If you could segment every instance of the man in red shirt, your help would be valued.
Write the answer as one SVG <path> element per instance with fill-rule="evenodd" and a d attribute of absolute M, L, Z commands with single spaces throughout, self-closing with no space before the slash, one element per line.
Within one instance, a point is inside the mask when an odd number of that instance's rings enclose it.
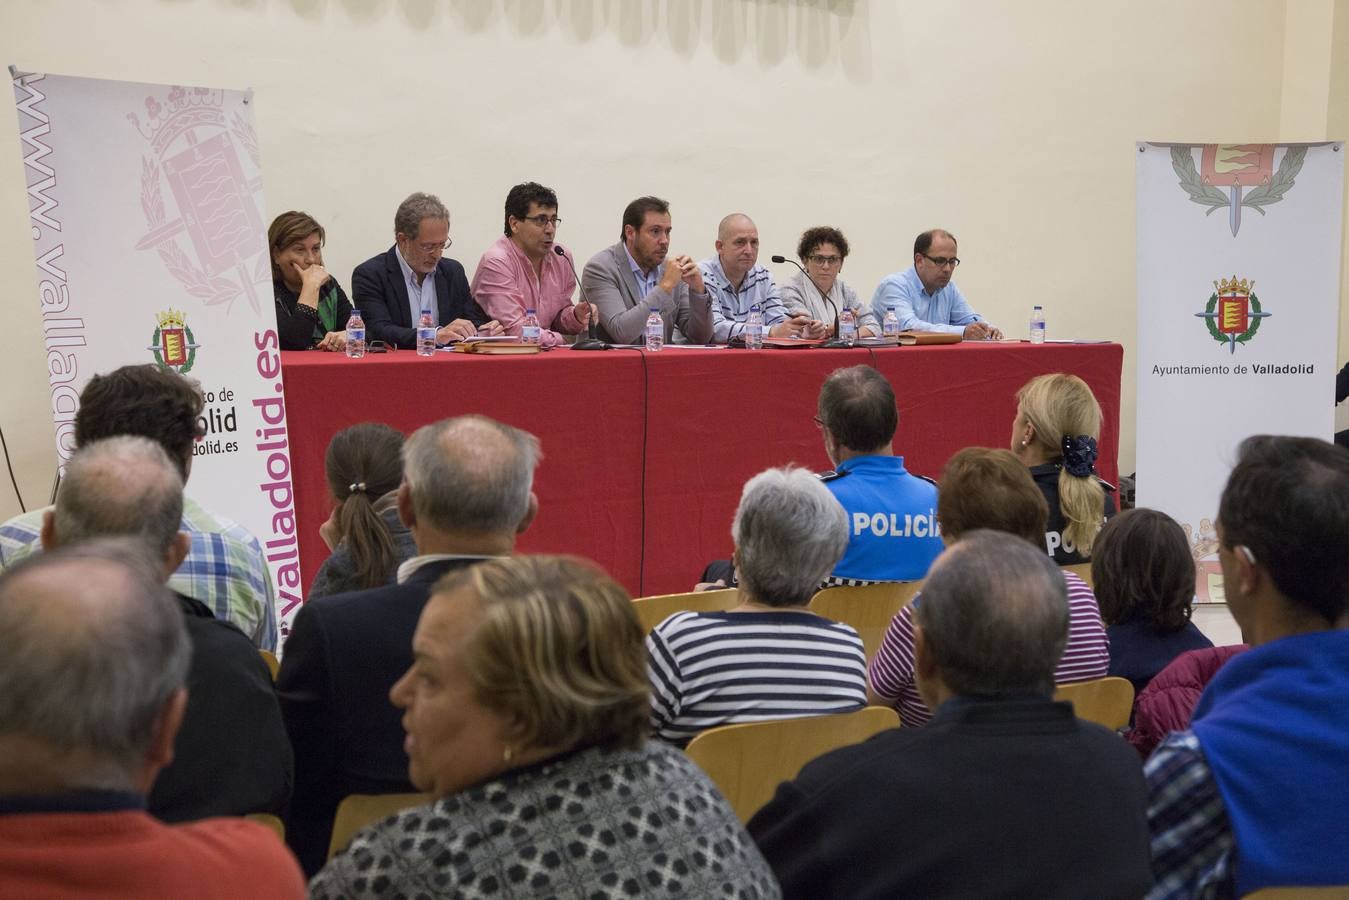
<path fill-rule="evenodd" d="M 0 575 L 0 718 L 0 896 L 34 898 L 99 897 L 303 898 L 304 882 L 294 858 L 268 829 L 243 819 L 209 819 L 178 826 L 165 825 L 145 812 L 145 799 L 159 771 L 172 760 L 174 740 L 186 707 L 185 681 L 191 652 L 183 618 L 142 542 L 132 539 L 97 539 L 39 556 Z"/>

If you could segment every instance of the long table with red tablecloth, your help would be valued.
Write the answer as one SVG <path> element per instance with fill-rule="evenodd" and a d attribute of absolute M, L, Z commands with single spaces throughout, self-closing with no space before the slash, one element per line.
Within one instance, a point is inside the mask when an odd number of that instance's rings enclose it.
<path fill-rule="evenodd" d="M 813 417 L 820 383 L 834 368 L 869 363 L 887 376 L 895 388 L 901 415 L 895 448 L 910 470 L 936 478 L 949 455 L 968 445 L 1009 447 L 1017 389 L 1035 375 L 1062 371 L 1077 374 L 1091 386 L 1104 412 L 1098 473 L 1116 484 L 1122 349 L 1118 344 L 973 343 L 875 349 L 758 351 L 669 347 L 655 354 L 630 348 L 588 353 L 559 349 L 532 356 L 483 356 L 444 352 L 427 359 L 405 351 L 355 359 L 315 351 L 282 353 L 284 386 L 304 585 L 309 586 L 327 551 L 317 531 L 332 507 L 322 464 L 327 444 L 335 432 L 361 421 L 382 421 L 409 434 L 423 423 L 475 411 L 534 433 L 545 454 L 536 475 L 539 516 L 517 545 L 522 552 L 570 552 L 596 561 L 637 596 L 689 590 L 708 561 L 731 554 L 730 523 L 744 481 L 766 467 L 793 463 L 819 471 L 830 467 Z"/>

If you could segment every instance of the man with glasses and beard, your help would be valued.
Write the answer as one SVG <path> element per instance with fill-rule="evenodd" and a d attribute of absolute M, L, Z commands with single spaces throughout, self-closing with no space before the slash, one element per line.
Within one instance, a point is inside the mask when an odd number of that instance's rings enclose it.
<path fill-rule="evenodd" d="M 888 276 L 880 282 L 872 299 L 872 308 L 878 320 L 883 321 L 889 307 L 894 307 L 901 330 L 963 334 L 965 340 L 1000 340 L 1003 336 L 1001 331 L 987 322 L 972 309 L 952 280 L 954 270 L 960 263 L 955 236 L 942 229 L 932 229 L 919 234 L 914 243 L 914 264 L 909 270 Z"/>
<path fill-rule="evenodd" d="M 485 311 L 501 324 L 507 334 L 520 336 L 527 309 L 533 309 L 540 324 L 541 346 L 546 349 L 563 343 L 563 334 L 576 334 L 586 330 L 592 317 L 591 306 L 583 301 L 573 305 L 570 298 L 576 288 L 574 263 L 570 250 L 555 243 L 556 232 L 562 221 L 558 213 L 558 198 L 553 190 L 535 182 L 528 182 L 511 187 L 505 202 L 504 234 L 480 258 L 472 285 L 472 294 Z"/>
<path fill-rule="evenodd" d="M 481 334 L 488 335 L 502 334 L 502 325 L 490 319 L 473 298 L 462 264 L 442 256 L 451 245 L 448 210 L 435 195 L 413 193 L 400 204 L 395 216 L 395 246 L 357 266 L 352 275 L 352 295 L 366 323 L 369 339 L 405 349 L 414 348 L 421 310 L 429 310 L 437 327 L 436 343 L 443 344 Z"/>

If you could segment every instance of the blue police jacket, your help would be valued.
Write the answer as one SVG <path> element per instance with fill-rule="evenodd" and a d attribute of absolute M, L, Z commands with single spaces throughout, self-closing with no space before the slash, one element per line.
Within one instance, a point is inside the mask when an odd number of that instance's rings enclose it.
<path fill-rule="evenodd" d="M 907 472 L 901 456 L 860 456 L 846 460 L 833 472 L 820 476 L 848 514 L 850 540 L 844 556 L 832 573 L 834 578 L 861 581 L 910 581 L 924 578 L 929 567 L 943 549 L 936 517 L 938 488 L 928 480 Z"/>

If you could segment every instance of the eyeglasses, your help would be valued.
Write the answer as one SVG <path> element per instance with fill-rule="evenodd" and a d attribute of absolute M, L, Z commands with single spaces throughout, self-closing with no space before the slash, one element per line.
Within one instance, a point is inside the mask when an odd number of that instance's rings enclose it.
<path fill-rule="evenodd" d="M 415 244 L 414 247 L 423 253 L 428 254 L 443 252 L 451 247 L 453 243 L 453 239 L 447 239 L 443 244 L 437 243 L 423 243 Z"/>
<path fill-rule="evenodd" d="M 556 226 L 561 224 L 561 218 L 555 215 L 551 216 L 543 214 L 539 214 L 534 216 L 520 218 L 520 221 L 524 221 L 531 222 L 542 229 L 550 224 Z"/>
<path fill-rule="evenodd" d="M 933 257 L 923 253 L 922 256 L 930 262 L 940 268 L 945 268 L 948 264 L 953 268 L 960 265 L 960 259 L 955 257 L 948 258 L 944 257 Z"/>
<path fill-rule="evenodd" d="M 816 254 L 808 257 L 808 261 L 820 266 L 826 266 L 839 265 L 843 260 L 843 256 L 831 255 L 820 255 Z"/>

